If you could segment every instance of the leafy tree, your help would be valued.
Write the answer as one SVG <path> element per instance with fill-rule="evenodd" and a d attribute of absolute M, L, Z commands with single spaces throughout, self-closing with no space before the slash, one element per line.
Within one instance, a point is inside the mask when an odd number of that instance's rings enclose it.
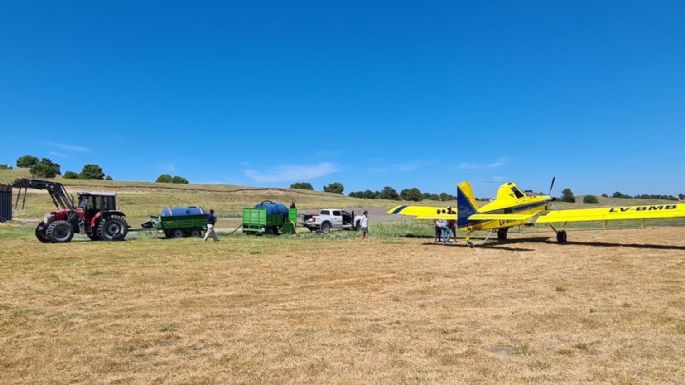
<path fill-rule="evenodd" d="M 186 178 L 179 176 L 174 176 L 172 179 L 172 183 L 177 184 L 189 184 L 189 182 Z"/>
<path fill-rule="evenodd" d="M 11 170 L 14 168 L 10 165 L 6 164 L 0 164 L 0 170 Z"/>
<path fill-rule="evenodd" d="M 575 197 L 571 189 L 569 188 L 567 188 L 563 190 L 562 193 L 561 201 L 571 203 L 575 203 Z"/>
<path fill-rule="evenodd" d="M 95 164 L 85 164 L 79 176 L 80 179 L 100 180 L 104 179 L 105 174 L 104 174 L 103 170 L 99 165 Z"/>
<path fill-rule="evenodd" d="M 313 191 L 314 189 L 311 183 L 305 182 L 295 182 L 297 183 L 293 183 L 290 185 L 290 189 L 294 189 L 311 190 Z"/>
<path fill-rule="evenodd" d="M 404 189 L 400 192 L 400 196 L 402 200 L 412 201 L 416 201 L 417 202 L 422 200 L 423 199 L 423 195 L 419 188 L 410 188 L 408 189 Z"/>
<path fill-rule="evenodd" d="M 390 186 L 386 186 L 379 192 L 378 197 L 379 199 L 398 200 L 400 199 L 400 197 L 396 190 Z"/>
<path fill-rule="evenodd" d="M 39 161 L 40 160 L 36 157 L 31 155 L 26 155 L 19 157 L 16 161 L 16 166 L 18 167 L 27 168 L 32 166 L 38 163 Z"/>
<path fill-rule="evenodd" d="M 43 158 L 38 162 L 30 167 L 30 171 L 31 175 L 40 177 L 49 178 L 53 178 L 57 175 L 61 175 L 61 168 L 59 164 L 53 162 L 47 158 Z"/>
<path fill-rule="evenodd" d="M 108 174 L 105 178 L 105 180 L 111 181 L 114 179 L 109 175 Z"/>
<path fill-rule="evenodd" d="M 173 183 L 173 178 L 171 175 L 165 174 L 163 174 L 159 176 L 155 182 L 158 183 Z"/>
<path fill-rule="evenodd" d="M 67 171 L 63 174 L 63 178 L 68 179 L 79 179 L 79 174 L 73 171 Z"/>
<path fill-rule="evenodd" d="M 685 194 L 681 193 L 682 194 L 678 194 L 680 195 L 678 196 L 680 200 L 685 200 Z"/>
<path fill-rule="evenodd" d="M 597 204 L 599 203 L 598 198 L 594 195 L 587 195 L 583 197 L 583 203 L 588 204 Z"/>
<path fill-rule="evenodd" d="M 344 185 L 338 182 L 335 182 L 323 187 L 324 191 L 325 192 L 339 194 L 343 194 L 344 189 Z"/>
<path fill-rule="evenodd" d="M 607 198 L 608 198 L 608 196 L 605 192 L 605 194 L 601 194 L 602 197 Z"/>
<path fill-rule="evenodd" d="M 614 198 L 632 199 L 633 197 L 627 194 L 624 194 L 620 192 L 616 192 L 611 196 Z"/>

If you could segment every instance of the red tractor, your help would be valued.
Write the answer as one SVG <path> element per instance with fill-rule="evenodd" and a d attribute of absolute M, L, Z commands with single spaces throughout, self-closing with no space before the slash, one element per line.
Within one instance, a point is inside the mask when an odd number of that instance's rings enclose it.
<path fill-rule="evenodd" d="M 35 234 L 39 241 L 44 242 L 62 243 L 71 241 L 75 233 L 84 233 L 92 240 L 120 241 L 125 239 L 129 228 L 123 212 L 116 210 L 116 195 L 112 193 L 78 193 L 78 207 L 74 203 L 73 197 L 67 193 L 65 187 L 61 183 L 43 180 L 25 179 L 18 179 L 11 185 L 19 190 L 16 202 L 17 206 L 21 195 L 21 189 L 24 189 L 24 204 L 26 199 L 26 192 L 29 188 L 34 189 L 47 190 L 58 210 L 46 214 L 42 222 L 36 227 Z"/>

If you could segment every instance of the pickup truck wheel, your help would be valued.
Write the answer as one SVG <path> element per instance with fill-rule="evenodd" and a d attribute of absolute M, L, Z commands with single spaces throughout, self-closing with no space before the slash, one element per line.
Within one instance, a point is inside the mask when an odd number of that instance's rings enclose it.
<path fill-rule="evenodd" d="M 331 228 L 331 224 L 328 222 L 324 222 L 321 226 L 321 231 L 325 233 L 326 233 L 330 232 Z"/>
<path fill-rule="evenodd" d="M 357 221 L 355 227 L 354 227 L 356 231 L 360 231 L 361 229 L 361 225 L 360 221 Z"/>
<path fill-rule="evenodd" d="M 311 232 L 315 232 L 317 230 L 315 228 L 311 227 L 310 227 L 307 229 Z"/>

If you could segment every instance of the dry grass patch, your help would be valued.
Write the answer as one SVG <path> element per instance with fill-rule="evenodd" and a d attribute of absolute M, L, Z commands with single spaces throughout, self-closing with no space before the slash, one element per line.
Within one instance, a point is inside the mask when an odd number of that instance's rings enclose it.
<path fill-rule="evenodd" d="M 356 238 L 303 236 L 278 238 L 230 236 L 217 243 L 203 243 L 196 239 L 163 240 L 143 238 L 119 243 L 79 241 L 62 245 L 42 245 L 34 240 L 30 230 L 0 227 L 0 384 L 59 384 L 88 383 L 164 384 L 437 383 L 545 384 L 550 383 L 679 383 L 685 375 L 681 357 L 685 356 L 685 292 L 685 243 L 681 242 L 683 228 L 668 228 L 569 234 L 576 243 L 564 246 L 542 240 L 521 240 L 486 248 L 432 246 L 427 239 L 376 239 L 363 245 Z M 643 247 L 605 246 L 628 241 Z M 550 290 L 562 283 L 573 290 Z"/>

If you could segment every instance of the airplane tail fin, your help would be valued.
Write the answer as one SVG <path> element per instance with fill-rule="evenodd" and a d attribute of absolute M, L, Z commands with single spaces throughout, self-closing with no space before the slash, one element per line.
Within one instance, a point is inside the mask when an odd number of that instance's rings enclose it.
<path fill-rule="evenodd" d="M 457 205 L 458 227 L 464 227 L 468 225 L 468 219 L 470 216 L 479 212 L 477 203 L 470 183 L 465 181 L 460 183 L 457 187 Z"/>

